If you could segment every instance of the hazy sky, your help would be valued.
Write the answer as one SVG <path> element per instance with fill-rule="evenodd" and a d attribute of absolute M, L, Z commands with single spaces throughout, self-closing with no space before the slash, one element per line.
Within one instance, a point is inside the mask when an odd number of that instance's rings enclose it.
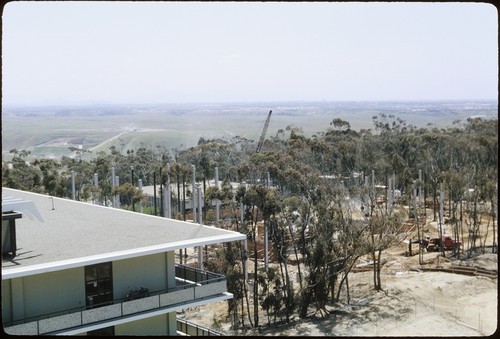
<path fill-rule="evenodd" d="M 491 4 L 469 3 L 399 3 L 251 2 L 247 3 L 185 2 L 64 2 L 10 2 L 4 8 L 2 19 L 2 100 L 4 104 L 59 104 L 104 102 L 109 103 L 216 102 L 300 100 L 429 100 L 452 99 L 498 99 L 498 25 L 496 8 Z"/>

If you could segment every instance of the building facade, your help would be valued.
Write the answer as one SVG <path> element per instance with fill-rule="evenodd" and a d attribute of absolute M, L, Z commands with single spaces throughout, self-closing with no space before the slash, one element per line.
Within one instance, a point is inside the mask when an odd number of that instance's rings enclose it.
<path fill-rule="evenodd" d="M 197 268 L 180 265 L 175 263 L 175 250 L 247 239 L 245 235 L 208 226 L 153 216 L 10 189 L 2 189 L 2 315 L 4 331 L 8 334 L 33 335 L 49 334 L 74 335 L 108 334 L 113 335 L 173 335 L 193 331 L 193 325 L 177 320 L 177 313 L 187 308 L 233 298 L 227 291 L 225 276 Z"/>

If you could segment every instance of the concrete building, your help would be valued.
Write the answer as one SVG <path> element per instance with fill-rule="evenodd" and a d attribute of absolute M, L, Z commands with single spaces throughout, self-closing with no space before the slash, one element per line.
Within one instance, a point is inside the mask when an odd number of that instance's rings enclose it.
<path fill-rule="evenodd" d="M 194 333 L 193 325 L 177 320 L 177 312 L 190 307 L 232 298 L 226 287 L 226 279 L 222 275 L 176 264 L 174 250 L 219 243 L 245 240 L 245 235 L 208 226 L 180 221 L 38 194 L 2 188 L 2 315 L 4 331 L 8 334 L 33 335 L 47 334 L 76 335 L 94 334 L 127 335 L 175 335 L 184 332 Z M 148 291 L 134 300 L 130 292 L 142 288 Z"/>

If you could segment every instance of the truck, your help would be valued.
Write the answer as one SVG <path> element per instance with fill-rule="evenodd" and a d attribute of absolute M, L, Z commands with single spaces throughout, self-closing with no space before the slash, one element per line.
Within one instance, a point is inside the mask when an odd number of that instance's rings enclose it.
<path fill-rule="evenodd" d="M 451 235 L 447 234 L 443 234 L 442 238 L 436 237 L 431 238 L 426 236 L 422 242 L 423 247 L 429 252 L 438 251 L 440 251 L 441 246 L 441 242 L 442 240 L 444 250 L 454 250 L 459 249 L 461 245 L 461 241 L 457 241 L 452 238 Z"/>

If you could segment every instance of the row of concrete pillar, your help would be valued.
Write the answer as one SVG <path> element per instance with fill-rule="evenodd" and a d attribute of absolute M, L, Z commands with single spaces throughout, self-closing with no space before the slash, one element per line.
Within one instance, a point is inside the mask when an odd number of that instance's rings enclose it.
<path fill-rule="evenodd" d="M 196 184 L 195 178 L 196 174 L 196 169 L 195 165 L 192 165 L 192 196 L 193 222 L 202 225 L 202 203 L 203 199 L 202 195 L 201 186 Z M 171 218 L 171 198 L 170 175 L 167 175 L 167 182 L 163 191 L 164 196 L 163 203 L 163 217 Z M 114 165 L 111 169 L 112 175 L 111 180 L 113 188 L 120 186 L 119 176 L 116 176 Z M 75 178 L 76 174 L 74 170 L 71 172 L 72 180 L 72 199 L 76 200 Z M 201 270 L 203 268 L 203 250 L 201 245 L 198 249 L 198 259 Z M 113 196 L 112 207 L 116 208 L 120 208 L 120 198 L 118 194 Z M 217 198 L 215 212 L 216 222 L 219 222 L 220 218 L 220 202 Z M 268 251 L 267 232 L 267 226 L 265 231 L 266 259 L 266 272 L 268 267 L 267 256 Z M 215 186 L 219 188 L 218 168 L 216 165 L 215 170 Z M 97 173 L 94 173 L 93 180 L 94 186 L 98 189 L 98 177 Z M 240 209 L 241 222 L 243 222 L 244 216 L 244 206 L 241 202 Z M 141 192 L 143 188 L 142 179 L 138 178 L 138 187 Z M 170 173 L 170 163 L 167 163 L 167 173 Z M 143 207 L 141 203 L 140 208 L 140 212 L 143 213 Z M 245 277 L 247 277 L 246 262 L 245 263 Z M 99 204 L 97 197 L 94 201 L 95 204 Z M 245 239 L 245 251 L 247 248 L 247 242 Z M 268 174 L 268 183 L 270 183 L 269 172 Z"/>

